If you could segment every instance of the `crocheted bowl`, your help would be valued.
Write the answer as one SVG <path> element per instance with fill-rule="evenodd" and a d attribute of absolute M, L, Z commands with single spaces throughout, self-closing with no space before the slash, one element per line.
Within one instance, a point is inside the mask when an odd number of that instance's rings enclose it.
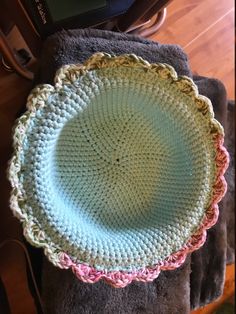
<path fill-rule="evenodd" d="M 207 231 L 218 219 L 218 204 L 227 189 L 223 175 L 228 165 L 228 154 L 223 146 L 223 128 L 214 118 L 210 100 L 198 94 L 197 89 L 192 80 L 186 77 L 178 77 L 172 67 L 166 64 L 151 64 L 134 55 L 113 56 L 99 53 L 94 55 L 82 65 L 65 66 L 59 70 L 55 79 L 55 86 L 43 85 L 36 87 L 28 98 L 28 111 L 18 120 L 14 133 L 14 154 L 9 166 L 9 178 L 12 185 L 11 206 L 14 213 L 23 223 L 25 236 L 33 245 L 44 248 L 45 253 L 54 264 L 62 268 L 70 268 L 82 281 L 93 283 L 102 278 L 115 287 L 124 287 L 133 280 L 144 281 L 153 281 L 161 270 L 174 269 L 183 263 L 188 253 L 199 248 L 205 241 Z"/>

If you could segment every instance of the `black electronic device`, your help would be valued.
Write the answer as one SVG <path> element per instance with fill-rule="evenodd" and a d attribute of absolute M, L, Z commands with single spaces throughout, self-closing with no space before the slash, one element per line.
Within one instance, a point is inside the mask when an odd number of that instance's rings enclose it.
<path fill-rule="evenodd" d="M 93 26 L 125 13 L 135 0 L 63 0 L 20 0 L 34 26 L 38 33 L 42 36 L 48 35 L 59 29 L 78 28 Z"/>

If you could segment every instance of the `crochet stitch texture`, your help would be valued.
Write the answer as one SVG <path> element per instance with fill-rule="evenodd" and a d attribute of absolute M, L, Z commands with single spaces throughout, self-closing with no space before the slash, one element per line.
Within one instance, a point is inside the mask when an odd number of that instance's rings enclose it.
<path fill-rule="evenodd" d="M 25 237 L 34 245 L 44 248 L 45 253 L 54 264 L 62 268 L 71 268 L 78 278 L 86 282 L 95 282 L 102 278 L 115 287 L 124 287 L 133 280 L 150 281 L 156 278 L 161 270 L 174 269 L 183 263 L 187 253 L 199 248 L 205 241 L 207 229 L 218 220 L 218 204 L 227 189 L 223 175 L 228 165 L 228 155 L 223 145 L 223 128 L 214 118 L 210 100 L 203 96 L 198 95 L 197 88 L 190 78 L 177 76 L 173 68 L 166 64 L 152 64 L 134 55 L 112 56 L 98 52 L 87 60 L 85 64 L 64 66 L 59 70 L 55 79 L 55 87 L 46 84 L 36 87 L 29 95 L 27 105 L 28 111 L 18 120 L 14 133 L 14 154 L 9 166 L 9 178 L 12 185 L 11 206 L 14 213 L 23 223 Z"/>

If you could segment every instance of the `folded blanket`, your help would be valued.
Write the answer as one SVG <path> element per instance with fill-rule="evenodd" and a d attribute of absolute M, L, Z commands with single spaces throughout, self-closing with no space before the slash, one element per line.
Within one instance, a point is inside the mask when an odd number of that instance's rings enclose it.
<path fill-rule="evenodd" d="M 209 231 L 206 243 L 201 249 L 189 256 L 183 266 L 177 270 L 162 272 L 158 278 L 152 283 L 141 283 L 135 282 L 123 289 L 115 289 L 101 282 L 92 285 L 80 282 L 70 271 L 62 271 L 56 268 L 43 258 L 42 294 L 46 313 L 79 313 L 83 314 L 87 313 L 106 314 L 113 313 L 128 314 L 135 313 L 182 314 L 189 313 L 191 308 L 196 308 L 213 301 L 222 293 L 227 253 L 228 252 L 231 263 L 234 259 L 233 250 L 234 243 L 231 236 L 227 236 L 227 228 L 233 231 L 234 204 L 231 199 L 234 192 L 233 169 L 235 163 L 231 162 L 230 168 L 227 173 L 227 178 L 230 182 L 229 191 L 220 205 L 220 215 L 218 223 Z M 45 42 L 43 49 L 38 75 L 35 83 L 52 83 L 56 70 L 64 64 L 75 63 L 81 63 L 95 52 L 100 51 L 113 54 L 134 53 L 151 62 L 160 62 L 167 63 L 173 66 L 179 75 L 185 75 L 193 77 L 188 65 L 187 57 L 180 47 L 173 45 L 162 45 L 136 36 L 92 29 L 84 29 L 59 32 L 49 37 Z M 227 119 L 227 105 L 225 88 L 220 81 L 197 76 L 193 78 L 198 86 L 200 93 L 209 97 L 213 104 L 216 117 L 225 127 L 227 134 L 231 133 L 230 141 L 225 144 L 233 146 L 231 140 L 233 132 L 229 130 L 227 125 L 231 125 Z M 233 152 L 232 146 L 228 151 Z M 36 265 L 39 271 L 40 265 Z"/>
<path fill-rule="evenodd" d="M 223 200 L 223 203 L 226 210 L 227 239 L 227 263 L 235 263 L 235 101 L 229 101 L 228 104 L 227 114 L 226 121 L 226 135 L 225 144 L 228 150 L 231 157 L 230 164 L 228 170 L 225 175 L 228 184 L 228 188 L 226 196 Z"/>
<path fill-rule="evenodd" d="M 234 262 L 234 210 L 235 206 L 234 197 L 234 128 L 233 124 L 234 122 L 233 105 L 229 103 L 226 110 L 222 110 L 223 106 L 226 102 L 226 94 L 225 89 L 222 83 L 216 79 L 212 79 L 196 76 L 194 80 L 198 87 L 200 93 L 210 98 L 212 102 L 216 118 L 218 119 L 225 128 L 225 144 L 230 153 L 230 165 L 225 176 L 228 184 L 228 190 L 226 195 L 219 205 L 220 215 L 217 224 L 212 228 L 208 232 L 207 240 L 204 246 L 198 251 L 192 253 L 191 256 L 190 294 L 191 298 L 191 308 L 195 309 L 211 302 L 221 295 L 224 282 L 225 263 Z"/>
<path fill-rule="evenodd" d="M 180 314 L 186 314 L 190 312 L 189 278 L 190 270 L 190 259 L 188 258 L 184 265 L 180 268 L 174 271 L 169 271 L 163 272 L 159 275 L 158 279 L 151 283 L 134 282 L 122 289 L 113 288 L 101 281 L 94 284 L 87 284 L 79 281 L 71 271 L 61 271 L 57 269 L 45 259 L 43 265 L 43 275 L 42 296 L 45 307 L 45 314 L 99 314 Z"/>
<path fill-rule="evenodd" d="M 157 62 L 167 63 L 173 66 L 179 75 L 183 75 L 192 76 L 187 61 L 187 57 L 179 46 L 173 45 L 162 45 L 137 36 L 93 29 L 84 29 L 82 30 L 71 30 L 58 32 L 51 36 L 45 41 L 42 54 L 37 80 L 40 83 L 52 83 L 55 71 L 64 64 L 77 63 L 82 63 L 94 53 L 99 51 L 117 55 L 128 53 L 132 53 L 136 54 L 150 62 Z"/>

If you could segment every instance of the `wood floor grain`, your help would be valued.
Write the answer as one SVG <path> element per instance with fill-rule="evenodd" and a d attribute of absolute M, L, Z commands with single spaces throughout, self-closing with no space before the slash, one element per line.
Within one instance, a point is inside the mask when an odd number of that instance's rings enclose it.
<path fill-rule="evenodd" d="M 217 78 L 223 82 L 226 88 L 229 99 L 235 99 L 235 83 L 234 70 L 232 66 L 234 58 L 234 49 L 233 51 L 234 38 L 232 31 L 234 24 L 234 10 L 230 10 L 226 15 L 213 26 L 208 29 L 207 31 L 201 34 L 187 46 L 184 48 L 189 58 L 191 67 L 193 71 L 205 76 Z"/>
<path fill-rule="evenodd" d="M 194 0 L 174 0 L 168 7 L 167 18 L 161 29 L 150 38 L 156 41 L 163 43 L 177 44 L 181 46 L 188 55 L 190 64 L 192 71 L 200 75 L 212 77 L 220 79 L 225 85 L 229 99 L 235 99 L 234 61 L 235 56 L 234 51 L 234 2 L 231 0 L 208 0 L 204 1 Z"/>
<path fill-rule="evenodd" d="M 234 0 L 207 0 L 203 1 L 195 0 L 173 0 L 170 4 L 167 9 L 167 18 L 162 27 L 158 32 L 158 33 L 151 36 L 152 39 L 160 41 L 161 43 L 165 43 L 178 44 L 184 47 L 196 37 L 201 33 L 205 31 L 209 26 L 213 24 L 234 7 Z"/>

